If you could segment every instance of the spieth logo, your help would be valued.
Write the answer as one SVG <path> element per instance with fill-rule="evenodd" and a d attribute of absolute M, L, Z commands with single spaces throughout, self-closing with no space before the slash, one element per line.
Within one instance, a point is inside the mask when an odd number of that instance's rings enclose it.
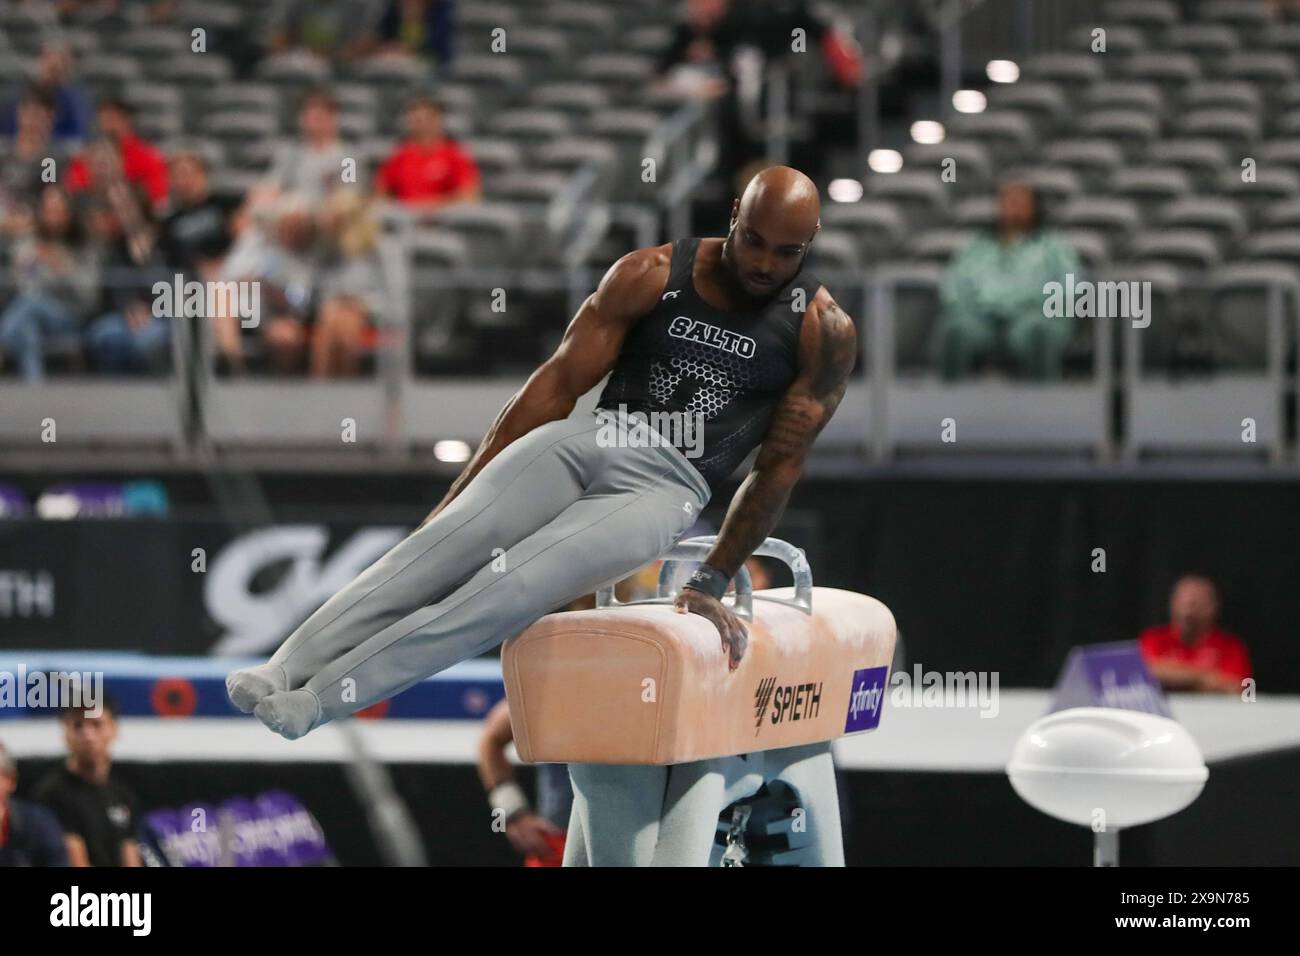
<path fill-rule="evenodd" d="M 761 730 L 764 716 L 770 702 L 771 708 L 769 719 L 773 725 L 781 723 L 815 718 L 819 712 L 822 682 L 812 682 L 794 685 L 777 685 L 775 676 L 760 681 L 755 693 L 756 737 Z"/>
<path fill-rule="evenodd" d="M 844 733 L 848 733 L 877 728 L 880 721 L 888 666 L 856 670 L 851 684 L 851 691 Z"/>
<path fill-rule="evenodd" d="M 763 715 L 767 709 L 775 684 L 775 677 L 770 677 L 761 681 L 755 693 L 756 734 L 761 727 Z"/>

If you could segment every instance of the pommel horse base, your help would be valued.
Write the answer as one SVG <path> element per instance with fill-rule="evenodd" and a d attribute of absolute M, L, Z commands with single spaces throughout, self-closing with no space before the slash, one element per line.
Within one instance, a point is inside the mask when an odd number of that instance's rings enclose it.
<path fill-rule="evenodd" d="M 894 617 L 880 601 L 854 592 L 814 586 L 804 553 L 785 542 L 770 538 L 753 553 L 783 559 L 793 570 L 795 586 L 754 592 L 745 569 L 737 577 L 733 611 L 747 620 L 750 644 L 737 670 L 731 673 L 715 627 L 702 617 L 674 612 L 673 562 L 704 559 L 715 538 L 709 535 L 680 542 L 664 559 L 658 597 L 620 605 L 609 587 L 599 592 L 596 610 L 550 614 L 504 645 L 502 663 L 517 751 L 526 762 L 569 762 L 575 796 L 564 865 L 708 865 L 721 811 L 765 788 L 784 793 L 793 818 L 790 829 L 803 848 L 782 861 L 810 865 L 844 865 L 831 744 L 836 737 L 875 729 L 880 719 L 896 637 Z"/>

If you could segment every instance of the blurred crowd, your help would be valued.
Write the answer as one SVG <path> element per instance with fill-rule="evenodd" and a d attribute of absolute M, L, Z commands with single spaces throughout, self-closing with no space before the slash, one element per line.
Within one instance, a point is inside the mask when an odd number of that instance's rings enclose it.
<path fill-rule="evenodd" d="M 153 289 L 158 282 L 258 282 L 260 309 L 255 324 L 232 314 L 209 315 L 221 367 L 235 375 L 252 366 L 275 374 L 339 378 L 361 374 L 391 308 L 390 283 L 379 254 L 381 203 L 390 202 L 421 210 L 480 198 L 479 172 L 468 150 L 444 135 L 440 102 L 418 91 L 404 107 L 405 135 L 368 182 L 340 138 L 339 105 L 328 88 L 310 89 L 299 101 L 297 138 L 281 147 L 263 178 L 240 198 L 214 193 L 203 149 L 178 142 L 165 149 L 141 136 L 131 104 L 112 97 L 93 98 L 77 77 L 74 50 L 56 39 L 42 48 L 31 83 L 7 92 L 0 110 L 0 263 L 8 263 L 0 280 L 0 374 L 40 381 L 52 361 L 65 370 L 125 374 L 153 374 L 170 366 L 176 329 Z M 314 4 L 289 0 L 272 6 L 264 54 L 291 53 L 345 60 L 367 57 L 450 60 L 452 5 L 438 0 Z M 65 0 L 57 6 L 64 23 L 109 30 L 122 4 Z M 175 15 L 176 3 L 150 3 L 150 15 L 162 22 Z"/>
<path fill-rule="evenodd" d="M 257 283 L 258 318 L 253 323 L 231 304 L 206 318 L 219 373 L 342 378 L 367 374 L 395 310 L 393 268 L 383 255 L 381 224 L 387 204 L 419 212 L 482 199 L 481 173 L 468 147 L 446 134 L 442 104 L 419 83 L 403 107 L 404 136 L 369 174 L 341 134 L 339 101 L 327 85 L 307 90 L 298 100 L 296 136 L 279 144 L 259 181 L 239 194 L 215 188 L 204 143 L 153 143 L 140 133 L 131 103 L 105 95 L 96 101 L 78 77 L 76 55 L 55 31 L 38 56 L 29 83 L 6 91 L 0 115 L 0 375 L 38 381 L 50 370 L 152 375 L 168 369 L 178 353 L 172 299 L 162 308 L 156 285 Z M 1042 201 L 1030 185 L 1007 181 L 1000 192 L 996 227 L 956 252 L 948 266 L 930 350 L 934 366 L 949 380 L 995 370 L 1038 380 L 1058 380 L 1078 323 L 1043 313 L 1043 285 L 1082 271 L 1075 249 L 1043 225 Z M 725 192 L 726 206 L 764 159 L 763 99 L 769 94 L 762 59 L 778 57 L 801 28 L 833 86 L 850 90 L 861 80 L 862 56 L 847 31 L 802 0 L 689 0 L 656 63 L 651 93 L 714 101 L 721 154 L 716 168 L 736 181 Z M 282 0 L 269 4 L 253 36 L 221 40 L 246 76 L 268 57 L 326 61 L 333 67 L 384 59 L 435 67 L 453 61 L 455 6 L 444 0 Z M 118 0 L 60 0 L 58 23 L 105 32 L 126 21 L 127 4 Z M 150 23 L 180 24 L 176 0 L 144 2 Z"/>

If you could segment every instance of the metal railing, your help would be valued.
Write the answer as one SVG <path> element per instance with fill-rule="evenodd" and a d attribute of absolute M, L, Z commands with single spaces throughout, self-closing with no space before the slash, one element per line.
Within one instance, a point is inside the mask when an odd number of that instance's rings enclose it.
<path fill-rule="evenodd" d="M 444 437 L 476 442 L 524 376 L 443 377 L 418 374 L 414 338 L 424 320 L 417 306 L 457 290 L 485 293 L 507 286 L 531 304 L 533 292 L 568 302 L 595 286 L 600 270 L 584 264 L 561 269 L 445 269 L 413 281 L 398 237 L 390 237 L 384 251 L 396 298 L 390 322 L 379 333 L 373 376 L 361 379 L 313 380 L 258 376 L 219 378 L 214 369 L 214 347 L 209 320 L 173 320 L 173 369 L 164 376 L 114 380 L 97 376 L 57 377 L 35 385 L 0 377 L 0 445 L 39 447 L 42 421 L 56 419 L 61 446 L 166 446 L 177 460 L 210 459 L 214 448 L 240 448 L 247 444 L 287 453 L 290 446 L 338 448 L 340 419 L 355 418 L 365 452 L 397 461 L 422 452 Z M 1094 319 L 1090 372 L 1053 385 L 977 379 L 949 384 L 932 372 L 900 373 L 896 352 L 900 320 L 896 303 L 909 281 L 868 273 L 822 271 L 818 274 L 856 319 L 865 362 L 854 375 L 847 399 L 819 442 L 819 450 L 846 449 L 863 461 L 885 461 L 910 441 L 939 452 L 938 421 L 928 423 L 932 437 L 909 438 L 907 417 L 947 407 L 957 419 L 981 424 L 957 443 L 959 449 L 1002 446 L 998 435 L 1030 448 L 1072 447 L 1104 461 L 1120 448 L 1130 460 L 1145 450 L 1187 446 L 1189 450 L 1265 451 L 1272 462 L 1282 462 L 1295 444 L 1284 412 L 1297 387 L 1285 358 L 1300 336 L 1300 303 L 1293 287 L 1265 284 L 1259 341 L 1264 357 L 1259 367 L 1182 377 L 1143 367 L 1144 333 L 1128 319 Z M 1245 418 L 1257 420 L 1260 434 L 1255 446 L 1235 441 L 1227 425 Z M 1206 296 L 1215 286 L 1187 279 L 1180 293 Z M 556 341 L 570 315 L 556 314 L 553 331 Z M 634 210 L 609 206 L 610 214 L 638 217 Z M 1115 401 L 1126 415 L 1118 427 Z M 1123 321 L 1121 335 L 1110 323 Z M 929 282 L 937 306 L 938 288 Z M 190 339 L 191 322 L 200 335 Z"/>

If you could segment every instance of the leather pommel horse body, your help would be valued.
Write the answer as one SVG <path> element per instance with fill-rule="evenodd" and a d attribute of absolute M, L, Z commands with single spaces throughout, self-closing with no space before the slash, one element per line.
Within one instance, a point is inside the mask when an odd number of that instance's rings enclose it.
<path fill-rule="evenodd" d="M 719 812 L 779 780 L 800 793 L 808 829 L 817 825 L 815 846 L 801 861 L 832 865 L 843 861 L 830 740 L 878 726 L 897 634 L 892 613 L 875 598 L 835 588 L 815 587 L 803 551 L 771 538 L 753 553 L 783 559 L 793 570 L 795 586 L 753 592 L 745 569 L 737 577 L 733 611 L 746 620 L 750 641 L 737 671 L 731 672 L 715 626 L 701 616 L 677 614 L 671 584 L 675 562 L 704 559 L 715 538 L 708 536 L 681 542 L 664 558 L 658 598 L 618 604 L 610 586 L 598 593 L 596 610 L 549 614 L 503 646 L 502 664 L 517 752 L 527 762 L 569 762 L 576 795 L 565 864 L 707 864 L 713 845 Z M 815 821 L 809 803 L 819 805 Z"/>

